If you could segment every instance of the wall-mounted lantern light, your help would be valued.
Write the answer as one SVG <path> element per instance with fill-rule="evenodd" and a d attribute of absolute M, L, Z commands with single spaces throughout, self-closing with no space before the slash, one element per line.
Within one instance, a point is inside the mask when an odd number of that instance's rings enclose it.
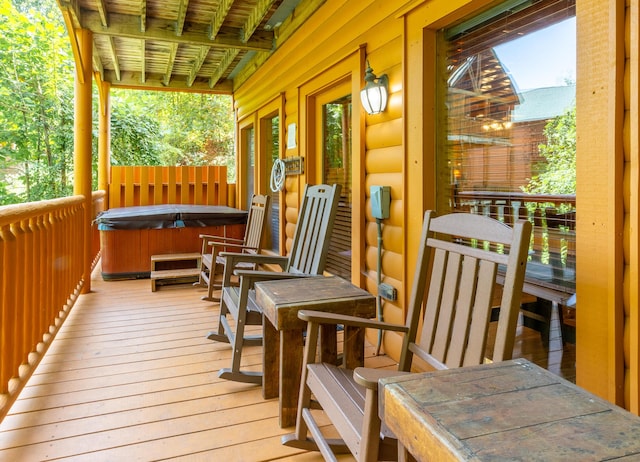
<path fill-rule="evenodd" d="M 388 78 L 386 74 L 376 78 L 367 60 L 367 67 L 364 78 L 365 82 L 365 86 L 361 91 L 361 101 L 366 112 L 371 115 L 380 113 L 384 111 L 386 107 L 388 95 Z"/>

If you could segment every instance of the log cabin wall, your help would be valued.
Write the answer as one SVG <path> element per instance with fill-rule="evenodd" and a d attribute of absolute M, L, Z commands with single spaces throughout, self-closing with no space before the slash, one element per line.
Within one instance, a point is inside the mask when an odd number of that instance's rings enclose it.
<path fill-rule="evenodd" d="M 352 246 L 352 281 L 375 293 L 376 225 L 370 214 L 368 191 L 371 184 L 389 184 L 392 188 L 391 218 L 383 223 L 383 280 L 398 288 L 398 301 L 384 303 L 385 321 L 402 322 L 414 264 L 423 210 L 436 207 L 435 128 L 436 32 L 499 2 L 484 0 L 439 0 L 402 2 L 327 0 L 284 46 L 264 60 L 264 66 L 249 78 L 238 77 L 235 99 L 238 124 L 259 122 L 258 112 L 280 98 L 282 140 L 287 140 L 287 128 L 296 125 L 296 147 L 286 149 L 282 141 L 280 157 L 302 156 L 305 160 L 304 174 L 286 177 L 285 191 L 281 195 L 281 234 L 291 239 L 304 183 L 318 183 L 316 146 L 311 140 L 315 124 L 314 99 L 333 85 L 346 82 L 353 88 L 353 184 L 362 188 L 354 192 L 353 237 L 364 244 Z M 580 303 L 577 313 L 577 384 L 638 414 L 640 405 L 640 321 L 638 313 L 640 249 L 638 245 L 640 224 L 638 194 L 640 183 L 638 166 L 640 93 L 639 24 L 640 0 L 615 1 L 577 0 L 577 125 L 578 129 L 577 180 L 577 297 Z M 389 74 L 391 101 L 384 114 L 366 116 L 357 100 L 367 59 L 377 74 Z M 392 334 L 385 337 L 383 350 L 397 359 L 400 338 Z M 268 186 L 264 178 L 255 186 L 258 191 Z"/>
<path fill-rule="evenodd" d="M 268 72 L 257 74 L 237 89 L 235 99 L 239 133 L 253 126 L 257 146 L 261 138 L 260 121 L 263 113 L 272 114 L 275 101 L 281 114 L 281 158 L 303 157 L 304 173 L 285 177 L 285 191 L 281 196 L 281 233 L 284 237 L 282 249 L 288 250 L 295 228 L 302 191 L 306 183 L 315 184 L 322 182 L 322 156 L 318 153 L 318 141 L 315 137 L 318 107 L 335 92 L 343 91 L 352 95 L 353 112 L 351 133 L 353 154 L 352 179 L 353 189 L 351 271 L 353 282 L 376 294 L 377 237 L 376 224 L 370 213 L 369 185 L 387 185 L 392 187 L 391 219 L 385 221 L 383 271 L 385 281 L 399 289 L 399 301 L 385 303 L 385 319 L 402 322 L 404 315 L 404 282 L 407 273 L 402 258 L 406 244 L 403 227 L 404 202 L 407 192 L 402 173 L 404 169 L 402 71 L 403 21 L 399 14 L 403 2 L 349 1 L 327 1 L 296 34 L 295 39 L 286 43 L 267 61 Z M 359 98 L 367 58 L 377 75 L 388 74 L 390 97 L 387 109 L 383 114 L 367 116 L 361 108 Z M 256 192 L 268 191 L 268 170 L 267 176 L 254 183 Z M 384 344 L 387 351 L 398 350 L 397 337 Z M 295 129 L 295 146 L 287 148 L 290 131 Z M 256 148 L 256 165 L 264 165 L 260 150 Z M 242 191 L 246 183 L 238 176 L 238 190 Z M 245 143 L 240 134 L 239 144 L 241 152 Z M 239 165 L 247 160 L 240 154 Z"/>

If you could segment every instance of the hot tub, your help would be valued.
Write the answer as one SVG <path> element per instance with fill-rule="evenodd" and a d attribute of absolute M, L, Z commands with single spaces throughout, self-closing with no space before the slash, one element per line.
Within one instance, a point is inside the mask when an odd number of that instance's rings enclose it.
<path fill-rule="evenodd" d="M 178 205 L 167 205 L 137 206 L 110 209 L 100 214 L 96 219 L 100 235 L 102 275 L 105 280 L 118 279 L 149 278 L 151 269 L 151 255 L 199 252 L 201 248 L 200 234 L 208 234 L 242 239 L 247 217 L 246 211 L 224 206 Z"/>

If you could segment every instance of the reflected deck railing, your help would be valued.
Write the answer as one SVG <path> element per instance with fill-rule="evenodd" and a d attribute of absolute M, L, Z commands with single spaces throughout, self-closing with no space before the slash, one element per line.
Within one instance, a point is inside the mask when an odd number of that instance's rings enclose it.
<path fill-rule="evenodd" d="M 549 195 L 545 194 L 530 194 L 519 192 L 477 191 L 455 191 L 455 210 L 487 215 L 509 224 L 518 219 L 528 219 L 533 225 L 525 290 L 541 297 L 562 303 L 575 293 L 575 271 L 576 237 L 575 229 L 576 213 L 576 194 Z"/>

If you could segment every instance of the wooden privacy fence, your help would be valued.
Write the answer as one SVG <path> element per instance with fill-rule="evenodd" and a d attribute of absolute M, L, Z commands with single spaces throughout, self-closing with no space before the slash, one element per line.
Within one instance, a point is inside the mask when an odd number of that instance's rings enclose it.
<path fill-rule="evenodd" d="M 106 191 L 102 190 L 92 192 L 92 218 L 96 218 L 100 212 L 106 211 Z M 92 243 L 91 248 L 92 256 L 92 268 L 94 268 L 98 262 L 100 255 L 100 234 L 96 223 L 92 223 L 91 230 L 91 237 Z"/>
<path fill-rule="evenodd" d="M 225 166 L 112 166 L 109 187 L 109 208 L 161 204 L 227 205 L 231 207 L 235 206 L 235 194 L 228 190 L 236 185 L 227 185 L 227 170 Z"/>
<path fill-rule="evenodd" d="M 83 283 L 83 249 L 85 214 L 82 195 L 66 198 L 0 207 L 0 415 L 2 419 L 24 383 L 40 360 L 60 324 L 75 301 Z"/>

